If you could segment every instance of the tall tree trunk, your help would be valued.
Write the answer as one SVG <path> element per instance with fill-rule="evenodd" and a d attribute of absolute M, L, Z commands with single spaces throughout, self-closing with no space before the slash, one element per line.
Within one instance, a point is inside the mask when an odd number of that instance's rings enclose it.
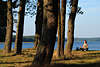
<path fill-rule="evenodd" d="M 67 39 L 66 49 L 67 57 L 71 57 L 71 53 L 73 45 L 74 39 L 74 24 L 77 10 L 78 4 L 78 0 L 71 0 L 72 2 L 72 6 L 70 16 L 69 14 L 68 26 Z"/>
<path fill-rule="evenodd" d="M 36 48 L 37 44 L 39 44 L 40 38 L 41 38 L 42 30 L 43 18 L 43 0 L 38 0 L 37 7 L 37 11 L 36 20 L 35 25 L 36 23 L 36 29 L 35 38 L 35 42 L 34 43 Z"/>
<path fill-rule="evenodd" d="M 65 21 L 66 17 L 65 19 L 66 13 L 66 0 L 62 0 L 61 3 L 62 3 L 61 6 L 61 48 L 60 52 L 62 57 L 64 56 L 64 47 L 65 35 Z"/>
<path fill-rule="evenodd" d="M 50 64 L 54 49 L 55 42 L 56 40 L 57 26 L 58 18 L 57 20 L 58 16 L 58 0 L 44 0 L 43 4 L 44 2 L 44 9 L 43 20 L 43 24 L 44 26 L 42 32 L 42 37 L 40 41 L 40 43 L 37 48 L 37 52 L 33 62 L 33 64 Z"/>
<path fill-rule="evenodd" d="M 18 16 L 18 22 L 16 35 L 15 46 L 15 50 L 16 54 L 21 54 L 22 47 L 23 35 L 23 30 L 24 24 L 24 20 L 25 6 L 26 0 L 20 0 L 20 6 Z"/>
<path fill-rule="evenodd" d="M 60 7 L 60 0 L 58 0 L 58 36 L 57 49 L 57 56 L 60 57 L 62 55 L 60 55 L 61 43 L 61 20 Z"/>
<path fill-rule="evenodd" d="M 6 33 L 7 21 L 7 2 L 5 2 L 1 0 L 0 3 L 0 42 L 4 42 L 5 41 Z"/>
<path fill-rule="evenodd" d="M 13 23 L 12 10 L 12 0 L 8 0 L 7 5 L 7 24 L 6 33 L 6 37 L 4 49 L 4 53 L 8 53 L 11 52 L 11 48 L 12 40 L 12 33 L 13 27 Z"/>

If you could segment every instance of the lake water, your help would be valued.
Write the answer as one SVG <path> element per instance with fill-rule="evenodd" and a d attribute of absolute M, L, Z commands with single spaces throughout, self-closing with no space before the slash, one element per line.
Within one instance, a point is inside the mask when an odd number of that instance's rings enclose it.
<path fill-rule="evenodd" d="M 89 41 L 87 42 L 88 44 L 89 50 L 100 50 L 100 41 Z M 82 46 L 83 42 L 79 41 L 75 41 L 73 46 L 73 50 L 77 49 L 75 48 L 78 47 Z M 23 41 L 23 46 L 21 47 L 26 48 L 31 48 L 35 45 L 32 43 L 24 43 Z M 4 43 L 0 43 L 0 49 L 3 49 L 4 47 Z M 55 44 L 55 50 L 57 47 L 57 40 Z M 14 41 L 12 44 L 12 48 L 14 48 Z M 65 41 L 65 43 L 66 43 L 66 42 Z"/>

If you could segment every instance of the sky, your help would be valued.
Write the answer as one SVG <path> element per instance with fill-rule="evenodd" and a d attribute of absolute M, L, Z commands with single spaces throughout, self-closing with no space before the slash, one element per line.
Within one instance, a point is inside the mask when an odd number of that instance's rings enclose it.
<path fill-rule="evenodd" d="M 89 38 L 96 37 L 100 37 L 100 29 L 99 31 L 100 27 L 100 12 L 99 14 L 100 10 L 100 0 L 79 0 L 79 4 L 78 5 L 82 7 L 82 11 L 84 11 L 84 14 L 82 15 L 77 14 L 75 22 L 75 31 L 74 34 L 75 32 L 74 36 L 78 38 Z M 35 16 L 31 18 L 27 16 L 25 17 L 24 32 L 24 36 L 28 36 L 35 35 Z M 66 26 L 65 33 L 65 37 L 67 37 L 67 28 L 68 30 L 67 26 L 68 28 L 67 23 L 68 19 L 68 15 L 66 15 Z"/>
<path fill-rule="evenodd" d="M 83 15 L 77 15 L 75 23 L 75 37 L 89 37 L 87 38 L 96 37 L 100 37 L 100 29 L 99 31 L 100 27 L 100 13 L 99 15 L 100 9 L 100 0 L 79 0 L 79 4 L 82 8 L 84 12 L 85 11 Z"/>

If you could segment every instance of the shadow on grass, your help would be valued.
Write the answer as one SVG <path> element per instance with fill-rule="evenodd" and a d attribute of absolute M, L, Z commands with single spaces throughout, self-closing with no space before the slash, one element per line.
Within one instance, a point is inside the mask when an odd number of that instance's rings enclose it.
<path fill-rule="evenodd" d="M 99 56 L 91 56 L 87 57 L 87 56 L 82 57 L 77 56 L 70 58 L 58 59 L 54 59 L 51 61 L 56 62 L 61 61 L 74 60 L 82 60 L 87 59 L 88 60 L 97 58 Z"/>
<path fill-rule="evenodd" d="M 97 52 L 93 53 L 87 53 L 82 56 L 83 57 L 77 56 L 73 56 L 75 57 L 71 59 L 73 60 L 77 60 L 80 59 L 78 60 L 87 59 L 91 59 L 100 58 L 100 52 Z"/>
<path fill-rule="evenodd" d="M 98 63 L 86 64 L 64 64 L 56 63 L 58 64 L 53 64 L 45 65 L 47 64 L 43 65 L 35 65 L 37 64 L 29 66 L 24 66 L 27 67 L 100 67 L 100 63 L 96 62 Z"/>
<path fill-rule="evenodd" d="M 20 54 L 13 54 L 12 56 L 22 55 L 25 56 L 31 57 L 35 56 L 35 55 L 27 53 L 28 54 L 22 53 Z"/>
<path fill-rule="evenodd" d="M 20 63 L 18 64 L 23 63 L 32 63 L 32 61 L 25 61 L 23 62 L 0 62 L 0 64 L 11 64 Z"/>
<path fill-rule="evenodd" d="M 68 60 L 72 60 L 72 58 L 62 58 L 64 59 L 60 58 L 62 59 L 53 59 L 52 62 L 63 61 Z"/>
<path fill-rule="evenodd" d="M 6 55 L 8 56 L 4 55 L 1 55 L 0 58 L 11 57 L 15 55 L 16 54 L 11 54 L 13 55 Z"/>
<path fill-rule="evenodd" d="M 88 55 L 100 55 L 100 52 L 95 52 L 97 53 L 88 53 Z"/>

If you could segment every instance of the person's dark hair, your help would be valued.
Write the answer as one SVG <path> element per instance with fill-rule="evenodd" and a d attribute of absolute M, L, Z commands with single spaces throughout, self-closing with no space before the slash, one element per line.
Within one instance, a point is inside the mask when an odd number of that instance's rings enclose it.
<path fill-rule="evenodd" d="M 86 42 L 88 41 L 84 40 L 85 43 L 88 43 Z"/>

